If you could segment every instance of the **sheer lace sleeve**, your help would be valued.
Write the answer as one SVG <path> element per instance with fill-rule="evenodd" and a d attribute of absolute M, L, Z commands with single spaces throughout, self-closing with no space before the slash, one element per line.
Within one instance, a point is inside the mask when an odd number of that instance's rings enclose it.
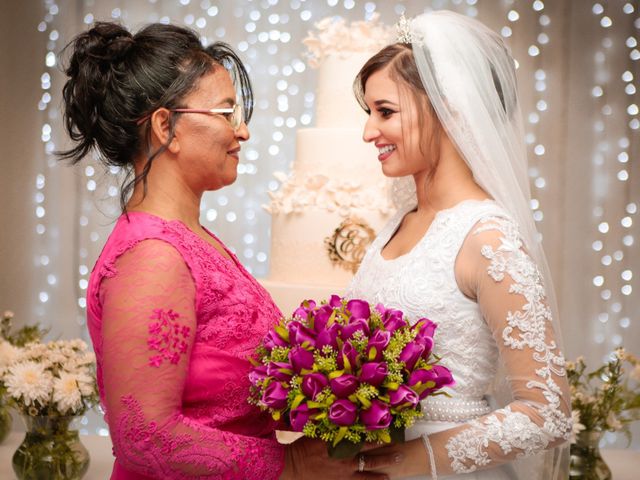
<path fill-rule="evenodd" d="M 542 278 L 535 264 L 523 247 L 516 226 L 506 218 L 491 217 L 476 224 L 465 241 L 456 262 L 456 277 L 463 292 L 476 299 L 498 346 L 501 360 L 505 367 L 513 399 L 507 406 L 454 428 L 429 435 L 427 444 L 431 446 L 437 474 L 466 473 L 481 469 L 488 468 L 562 444 L 568 437 L 571 427 L 570 404 L 563 357 L 556 344 Z"/>
<path fill-rule="evenodd" d="M 198 478 L 227 478 L 250 479 L 276 478 L 283 467 L 284 450 L 275 440 L 244 436 L 210 428 L 183 415 L 181 398 L 188 372 L 190 355 L 196 331 L 196 293 L 193 279 L 181 255 L 169 244 L 160 240 L 144 240 L 118 258 L 113 276 L 104 279 L 100 287 L 100 299 L 102 307 L 102 366 L 106 414 L 118 463 L 128 470 L 155 478 L 187 479 Z"/>

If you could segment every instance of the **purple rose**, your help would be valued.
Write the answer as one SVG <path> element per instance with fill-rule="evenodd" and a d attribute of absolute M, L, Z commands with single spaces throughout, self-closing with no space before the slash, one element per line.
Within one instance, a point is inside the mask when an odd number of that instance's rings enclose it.
<path fill-rule="evenodd" d="M 424 345 L 414 341 L 412 341 L 405 346 L 399 356 L 399 360 L 405 363 L 405 367 L 407 371 L 412 371 L 416 363 L 423 353 L 425 349 Z"/>
<path fill-rule="evenodd" d="M 330 387 L 332 391 L 337 397 L 341 398 L 345 398 L 354 393 L 357 389 L 359 385 L 358 379 L 354 376 L 349 374 L 344 374 L 340 376 L 331 380 L 330 381 Z"/>
<path fill-rule="evenodd" d="M 383 319 L 383 323 L 386 330 L 392 333 L 399 328 L 407 326 L 407 321 L 403 317 L 403 313 L 399 310 L 390 309 L 385 312 Z"/>
<path fill-rule="evenodd" d="M 288 382 L 291 378 L 293 374 L 293 370 L 291 365 L 285 362 L 270 362 L 267 367 L 267 374 L 272 377 L 279 381 L 283 381 Z"/>
<path fill-rule="evenodd" d="M 311 416 L 317 412 L 317 409 L 310 409 L 305 402 L 295 409 L 291 410 L 289 415 L 290 423 L 292 427 L 293 431 L 302 432 L 304 427 Z"/>
<path fill-rule="evenodd" d="M 340 327 L 336 322 L 332 326 L 321 331 L 317 336 L 315 345 L 316 349 L 321 351 L 324 346 L 327 345 L 331 346 L 334 350 L 338 351 L 338 341 L 337 341 L 340 331 Z"/>
<path fill-rule="evenodd" d="M 435 391 L 443 387 L 456 384 L 450 372 L 447 368 L 440 365 L 435 365 L 430 369 L 420 369 L 411 373 L 406 384 L 419 394 L 419 398 L 422 400 Z"/>
<path fill-rule="evenodd" d="M 283 386 L 280 382 L 274 381 L 269 384 L 266 388 L 263 393 L 262 399 L 262 403 L 271 408 L 277 410 L 282 409 L 287 406 L 288 389 Z"/>
<path fill-rule="evenodd" d="M 330 317 L 334 310 L 328 305 L 324 305 L 313 312 L 313 316 L 314 320 L 313 325 L 314 330 L 318 333 L 325 329 L 328 321 Z"/>
<path fill-rule="evenodd" d="M 359 361 L 359 353 L 348 340 L 343 345 L 338 355 L 337 359 L 337 363 L 340 369 L 345 369 L 348 371 L 356 371 Z"/>
<path fill-rule="evenodd" d="M 369 384 L 373 386 L 379 386 L 384 380 L 388 372 L 388 365 L 384 362 L 372 362 L 368 363 L 364 363 L 361 370 L 360 377 L 360 382 Z"/>
<path fill-rule="evenodd" d="M 321 373 L 312 373 L 304 376 L 301 383 L 301 389 L 304 394 L 309 398 L 313 400 L 328 384 L 327 378 Z"/>
<path fill-rule="evenodd" d="M 357 406 L 347 399 L 341 399 L 334 402 L 329 409 L 328 417 L 330 421 L 339 426 L 350 426 L 357 420 Z"/>
<path fill-rule="evenodd" d="M 367 430 L 373 430 L 386 428 L 391 424 L 392 416 L 388 405 L 379 400 L 376 399 L 371 401 L 371 406 L 369 409 L 361 411 L 360 418 Z"/>
<path fill-rule="evenodd" d="M 366 356 L 369 361 L 380 361 L 382 358 L 384 349 L 386 348 L 390 340 L 391 336 L 391 332 L 378 329 L 373 334 L 369 339 L 366 349 Z"/>
<path fill-rule="evenodd" d="M 389 391 L 388 393 L 390 401 L 389 404 L 397 410 L 402 410 L 406 408 L 418 406 L 417 405 L 419 401 L 419 397 L 417 393 L 410 388 L 405 385 L 400 385 L 398 389 L 394 391 Z"/>
<path fill-rule="evenodd" d="M 314 357 L 313 353 L 306 349 L 299 346 L 295 346 L 289 353 L 289 359 L 291 363 L 292 367 L 295 372 L 300 373 L 304 370 L 312 370 L 314 362 Z"/>
<path fill-rule="evenodd" d="M 362 331 L 367 337 L 369 334 L 369 328 L 368 321 L 363 319 L 357 319 L 350 321 L 350 323 L 342 327 L 341 338 L 346 341 L 351 338 L 357 331 Z"/>
<path fill-rule="evenodd" d="M 267 366 L 263 365 L 258 365 L 260 366 L 253 367 L 249 374 L 249 379 L 252 385 L 257 385 L 257 383 L 262 381 L 269 376 L 267 370 Z"/>
<path fill-rule="evenodd" d="M 301 345 L 306 344 L 310 346 L 315 346 L 315 333 L 310 329 L 297 321 L 293 321 L 288 325 L 289 331 L 289 336 L 291 345 Z"/>
<path fill-rule="evenodd" d="M 279 346 L 281 347 L 288 346 L 288 343 L 283 339 L 274 331 L 270 330 L 265 337 L 263 343 L 266 349 L 271 352 L 274 347 Z"/>
<path fill-rule="evenodd" d="M 342 305 L 342 299 L 339 295 L 334 294 L 330 296 L 328 303 L 332 308 L 340 308 Z"/>
<path fill-rule="evenodd" d="M 368 320 L 370 316 L 370 307 L 368 303 L 362 300 L 354 299 L 348 301 L 346 308 L 351 314 L 351 319 L 364 319 Z"/>

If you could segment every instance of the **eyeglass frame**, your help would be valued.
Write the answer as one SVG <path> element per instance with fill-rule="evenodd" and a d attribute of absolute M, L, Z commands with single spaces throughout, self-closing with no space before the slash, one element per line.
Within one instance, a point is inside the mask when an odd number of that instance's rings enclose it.
<path fill-rule="evenodd" d="M 233 114 L 227 120 L 234 131 L 238 130 L 244 121 L 244 107 L 240 104 L 236 103 L 230 108 L 197 109 L 193 108 L 185 108 L 167 109 L 171 112 L 180 113 L 216 114 Z M 140 125 L 149 119 L 152 114 L 148 114 L 138 120 L 135 124 Z"/>

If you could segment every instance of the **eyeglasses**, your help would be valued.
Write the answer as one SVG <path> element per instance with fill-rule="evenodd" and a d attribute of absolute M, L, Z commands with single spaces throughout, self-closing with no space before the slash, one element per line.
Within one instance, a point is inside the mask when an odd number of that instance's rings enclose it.
<path fill-rule="evenodd" d="M 244 120 L 244 111 L 242 105 L 236 104 L 231 108 L 198 109 L 186 108 L 169 109 L 169 111 L 177 113 L 215 114 L 219 114 L 225 116 L 225 117 L 234 131 L 239 129 Z M 139 119 L 136 123 L 140 125 L 146 121 L 151 117 L 151 113 Z"/>

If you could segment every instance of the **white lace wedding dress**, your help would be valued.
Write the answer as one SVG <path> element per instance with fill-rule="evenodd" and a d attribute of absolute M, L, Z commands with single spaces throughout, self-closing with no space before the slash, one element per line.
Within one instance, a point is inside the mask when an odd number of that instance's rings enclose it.
<path fill-rule="evenodd" d="M 422 317 L 427 317 L 438 324 L 434 351 L 452 372 L 456 383 L 450 390 L 451 398 L 441 396 L 429 398 L 422 403 L 424 418 L 407 431 L 407 441 L 426 434 L 432 448 L 437 477 L 476 479 L 544 478 L 543 465 L 535 462 L 536 453 L 563 443 L 572 429 L 564 378 L 564 359 L 555 344 L 542 278 L 532 260 L 523 249 L 516 226 L 505 211 L 493 201 L 467 200 L 437 214 L 425 235 L 410 252 L 395 259 L 384 260 L 381 251 L 398 227 L 408 209 L 397 212 L 369 248 L 360 268 L 350 286 L 347 295 L 402 310 L 413 322 Z M 499 372 L 505 372 L 513 398 L 497 410 L 490 407 L 486 395 Z M 465 290 L 475 292 L 475 299 L 465 296 L 459 288 L 455 272 L 478 264 L 470 278 L 477 279 Z M 530 457 L 528 475 L 517 474 L 514 459 Z"/>

